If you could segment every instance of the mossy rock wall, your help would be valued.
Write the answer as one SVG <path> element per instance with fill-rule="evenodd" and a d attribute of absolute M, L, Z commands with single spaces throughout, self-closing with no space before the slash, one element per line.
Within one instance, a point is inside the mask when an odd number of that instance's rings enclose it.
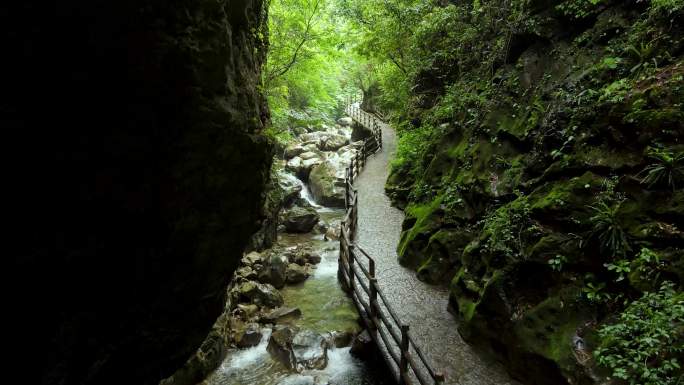
<path fill-rule="evenodd" d="M 481 64 L 457 53 L 451 60 L 458 65 L 458 77 L 446 66 L 429 68 L 431 79 L 447 79 L 436 89 L 416 78 L 417 91 L 407 114 L 419 125 L 400 125 L 400 141 L 411 137 L 412 130 L 429 130 L 428 141 L 417 160 L 395 162 L 386 189 L 398 207 L 405 208 L 406 218 L 398 250 L 400 263 L 415 269 L 421 279 L 450 286 L 450 308 L 460 322 L 460 331 L 469 341 L 502 358 L 516 377 L 529 384 L 597 384 L 606 376 L 592 358 L 597 328 L 622 308 L 619 303 L 597 303 L 587 299 L 586 285 L 605 285 L 602 292 L 633 299 L 656 284 L 635 276 L 621 281 L 606 265 L 622 258 L 633 262 L 641 248 L 653 249 L 664 258 L 659 277 L 682 285 L 683 203 L 684 174 L 673 173 L 673 180 L 651 183 L 644 178 L 659 162 L 652 154 L 659 151 L 675 156 L 682 153 L 684 136 L 684 15 L 654 10 L 642 2 L 600 2 L 581 17 L 570 16 L 556 7 L 563 2 L 531 2 L 521 11 L 525 22 L 517 24 L 507 40 L 488 27 L 492 21 L 460 4 L 446 6 L 441 12 L 454 12 L 454 18 L 477 32 L 452 44 L 469 44 L 469 53 L 501 50 L 503 58 Z M 611 217 L 625 239 L 618 250 L 607 248 L 596 223 L 601 201 L 614 209 Z M 444 33 L 433 39 L 450 39 Z"/>

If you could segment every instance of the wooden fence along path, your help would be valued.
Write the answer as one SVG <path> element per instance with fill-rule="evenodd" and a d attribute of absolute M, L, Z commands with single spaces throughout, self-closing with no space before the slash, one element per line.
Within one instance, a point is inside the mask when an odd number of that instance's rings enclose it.
<path fill-rule="evenodd" d="M 345 187 L 346 191 L 345 202 L 346 213 L 341 226 L 339 266 L 339 279 L 352 298 L 372 338 L 381 351 L 398 384 L 412 385 L 419 383 L 423 385 L 442 384 L 445 377 L 434 370 L 419 347 L 411 336 L 408 325 L 401 321 L 378 285 L 375 273 L 375 260 L 359 246 L 355 242 L 358 220 L 358 194 L 353 183 L 365 165 L 368 158 L 382 149 L 382 134 L 377 117 L 364 111 L 355 103 L 350 102 L 345 110 L 353 120 L 371 131 L 371 136 L 366 139 L 346 170 Z"/>

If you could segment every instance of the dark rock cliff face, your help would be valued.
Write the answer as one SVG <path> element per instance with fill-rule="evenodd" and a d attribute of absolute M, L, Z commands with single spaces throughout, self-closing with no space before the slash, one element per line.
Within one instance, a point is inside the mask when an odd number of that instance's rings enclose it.
<path fill-rule="evenodd" d="M 31 1 L 5 6 L 0 15 L 6 40 L 3 74 L 2 124 L 16 153 L 14 172 L 5 176 L 11 193 L 12 252 L 9 272 L 13 288 L 9 304 L 12 323 L 9 334 L 17 346 L 13 353 L 20 365 L 14 368 L 26 383 L 61 384 L 155 384 L 172 373 L 197 349 L 223 308 L 225 287 L 249 238 L 257 228 L 272 156 L 270 144 L 259 134 L 268 120 L 268 110 L 258 88 L 267 42 L 267 10 L 261 0 L 155 0 L 123 1 L 103 0 L 45 4 Z"/>

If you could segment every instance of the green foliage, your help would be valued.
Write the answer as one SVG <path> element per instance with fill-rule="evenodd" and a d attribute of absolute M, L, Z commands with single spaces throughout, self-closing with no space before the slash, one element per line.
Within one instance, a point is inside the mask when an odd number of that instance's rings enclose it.
<path fill-rule="evenodd" d="M 623 78 L 615 81 L 609 84 L 601 90 L 599 97 L 599 101 L 602 102 L 619 103 L 625 100 L 625 99 L 632 88 L 632 86 L 628 80 Z"/>
<path fill-rule="evenodd" d="M 499 208 L 487 216 L 484 220 L 484 234 L 487 234 L 487 239 L 483 247 L 493 254 L 501 255 L 511 258 L 516 258 L 521 256 L 523 252 L 524 241 L 538 232 L 538 228 L 530 218 L 531 209 L 530 205 L 525 197 L 518 197 L 518 199 L 510 203 Z"/>
<path fill-rule="evenodd" d="M 398 131 L 400 135 L 397 147 L 397 153 L 395 158 L 393 161 L 393 166 L 400 167 L 404 164 L 413 165 L 419 162 L 421 156 L 429 143 L 434 129 L 430 126 L 422 126 L 417 128 L 408 126 L 403 127 L 399 127 Z"/>
<path fill-rule="evenodd" d="M 349 55 L 344 43 L 346 24 L 334 15 L 333 2 L 328 0 L 272 0 L 269 9 L 270 46 L 263 79 L 265 93 L 268 99 L 272 117 L 272 128 L 266 133 L 279 140 L 291 138 L 290 130 L 296 126 L 319 125 L 325 122 L 330 123 L 336 116 L 348 90 L 345 83 L 349 76 L 347 67 L 356 59 Z"/>
<path fill-rule="evenodd" d="M 604 291 L 606 287 L 606 283 L 602 282 L 592 283 L 594 282 L 588 282 L 582 290 L 587 300 L 591 301 L 589 302 L 600 304 L 608 301 L 612 298 L 610 294 Z"/>
<path fill-rule="evenodd" d="M 590 207 L 593 211 L 593 216 L 589 218 L 592 225 L 591 235 L 599 239 L 603 251 L 613 256 L 621 256 L 626 254 L 631 248 L 625 232 L 621 223 L 619 215 L 619 211 L 623 201 L 618 201 L 611 205 L 602 199 L 597 204 Z"/>
<path fill-rule="evenodd" d="M 665 265 L 660 255 L 656 252 L 648 248 L 643 247 L 637 256 L 633 264 L 635 272 L 639 274 L 639 278 L 644 281 L 655 282 L 659 282 L 661 273 Z"/>
<path fill-rule="evenodd" d="M 548 262 L 548 263 L 553 270 L 558 272 L 562 271 L 563 265 L 568 262 L 567 257 L 563 256 L 565 255 L 558 254 L 553 258 L 551 258 Z"/>
<path fill-rule="evenodd" d="M 606 0 L 566 0 L 556 7 L 566 15 L 578 19 L 583 18 L 588 16 L 597 10 L 599 4 L 603 3 Z"/>
<path fill-rule="evenodd" d="M 664 282 L 658 292 L 651 293 L 645 292 L 641 298 L 633 302 L 624 310 L 615 323 L 603 325 L 599 331 L 601 342 L 600 347 L 594 353 L 598 363 L 612 370 L 612 376 L 631 385 L 674 385 L 680 383 L 682 372 L 682 356 L 684 352 L 684 294 L 675 290 L 674 283 Z"/>
<path fill-rule="evenodd" d="M 652 162 L 640 173 L 645 175 L 641 181 L 650 187 L 659 186 L 669 187 L 673 190 L 684 183 L 684 152 L 676 152 L 671 150 L 656 148 L 650 148 L 647 153 Z"/>
<path fill-rule="evenodd" d="M 630 45 L 626 49 L 626 51 L 634 56 L 636 63 L 630 70 L 630 72 L 635 72 L 639 69 L 646 66 L 647 61 L 651 58 L 655 50 L 655 45 L 651 42 L 641 42 L 638 46 Z M 655 65 L 657 68 L 657 63 Z"/>
<path fill-rule="evenodd" d="M 624 280 L 627 275 L 631 272 L 630 261 L 623 259 L 618 260 L 604 265 L 609 271 L 612 271 L 618 275 L 617 282 Z"/>
<path fill-rule="evenodd" d="M 626 200 L 624 194 L 616 191 L 616 187 L 619 180 L 617 176 L 609 179 L 605 179 L 603 185 L 603 191 L 599 194 L 596 205 L 589 206 L 593 213 L 589 220 L 592 227 L 589 233 L 590 238 L 597 238 L 600 243 L 602 252 L 613 257 L 626 255 L 631 249 L 627 235 L 624 229 L 620 212 L 621 206 Z"/>
<path fill-rule="evenodd" d="M 672 14 L 681 11 L 684 7 L 684 0 L 650 0 L 652 12 L 664 12 L 668 14 Z"/>

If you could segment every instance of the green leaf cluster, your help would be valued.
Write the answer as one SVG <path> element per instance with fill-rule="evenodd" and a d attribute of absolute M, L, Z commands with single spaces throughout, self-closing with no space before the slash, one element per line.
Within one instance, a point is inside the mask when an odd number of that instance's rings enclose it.
<path fill-rule="evenodd" d="M 684 353 L 684 293 L 676 291 L 673 283 L 665 281 L 657 292 L 647 292 L 628 306 L 615 322 L 603 325 L 599 330 L 601 345 L 594 353 L 599 363 L 604 366 L 610 368 L 613 377 L 631 385 L 674 385 L 680 383 L 683 374 L 681 366 Z"/>

